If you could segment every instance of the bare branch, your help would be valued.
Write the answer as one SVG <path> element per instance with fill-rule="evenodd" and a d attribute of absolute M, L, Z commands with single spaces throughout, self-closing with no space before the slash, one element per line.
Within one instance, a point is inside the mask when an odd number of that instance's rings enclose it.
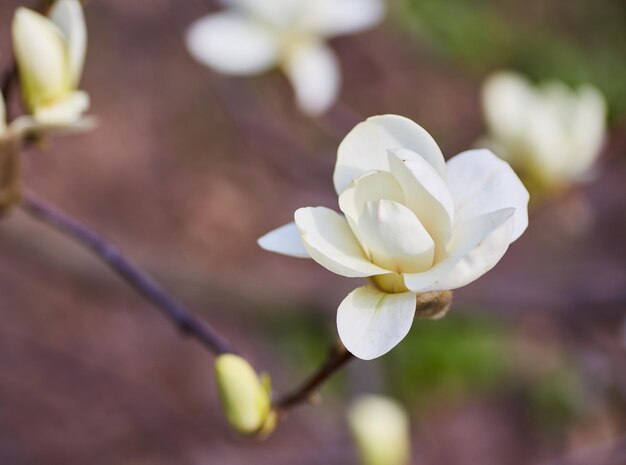
<path fill-rule="evenodd" d="M 236 353 L 227 341 L 212 327 L 207 323 L 194 315 L 183 306 L 150 276 L 127 258 L 122 253 L 96 233 L 61 211 L 47 204 L 32 193 L 25 191 L 20 207 L 31 216 L 43 222 L 79 243 L 93 252 L 114 271 L 137 291 L 158 308 L 183 334 L 195 338 L 215 355 L 226 353 Z"/>

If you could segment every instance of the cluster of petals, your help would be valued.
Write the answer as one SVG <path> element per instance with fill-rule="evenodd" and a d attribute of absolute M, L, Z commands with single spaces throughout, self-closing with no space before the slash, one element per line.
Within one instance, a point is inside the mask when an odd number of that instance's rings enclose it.
<path fill-rule="evenodd" d="M 415 315 L 417 293 L 457 289 L 473 281 L 495 266 L 512 242 L 519 238 L 528 225 L 527 208 L 529 196 L 523 184 L 508 164 L 486 149 L 472 150 L 460 153 L 446 163 L 439 147 L 427 131 L 409 119 L 394 114 L 369 118 L 356 126 L 340 144 L 334 175 L 334 183 L 342 214 L 325 207 L 300 208 L 295 212 L 294 221 L 267 234 L 258 240 L 263 249 L 296 257 L 311 258 L 332 272 L 345 277 L 368 278 L 367 285 L 357 288 L 345 298 L 338 308 L 337 321 L 339 336 L 348 350 L 360 359 L 373 359 L 389 351 L 407 335 Z"/>
<path fill-rule="evenodd" d="M 190 26 L 187 35 L 187 45 L 190 52 L 197 60 L 219 72 L 232 75 L 256 75 L 277 67 L 281 68 L 293 86 L 298 105 L 305 112 L 312 115 L 323 113 L 336 101 L 340 87 L 341 76 L 337 58 L 325 42 L 328 38 L 357 32 L 375 25 L 382 19 L 385 9 L 383 0 L 221 0 L 226 9 L 199 19 Z"/>
<path fill-rule="evenodd" d="M 51 8 L 48 17 L 27 8 L 21 7 L 16 11 L 12 25 L 13 46 L 18 68 L 23 98 L 30 115 L 16 120 L 15 124 L 20 126 L 21 130 L 35 129 L 50 130 L 61 129 L 78 130 L 90 127 L 94 124 L 90 119 L 82 116 L 89 106 L 89 98 L 87 93 L 77 89 L 82 74 L 87 44 L 87 34 L 83 11 L 80 0 L 57 0 Z"/>
<path fill-rule="evenodd" d="M 592 85 L 583 85 L 574 90 L 559 82 L 550 82 L 534 87 L 524 76 L 511 72 L 499 72 L 487 79 L 484 85 L 482 98 L 489 139 L 486 143 L 500 155 L 543 187 L 557 187 L 585 179 L 590 176 L 590 170 L 599 155 L 605 139 L 606 127 L 606 103 L 601 93 Z"/>

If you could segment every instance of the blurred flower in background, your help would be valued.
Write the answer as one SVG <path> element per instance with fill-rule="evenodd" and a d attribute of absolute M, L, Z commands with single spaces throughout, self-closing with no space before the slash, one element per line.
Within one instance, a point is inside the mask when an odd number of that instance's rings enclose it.
<path fill-rule="evenodd" d="M 337 322 L 339 336 L 348 350 L 359 358 L 369 360 L 387 353 L 407 335 L 416 313 L 416 299 L 421 293 L 453 290 L 471 283 L 495 266 L 512 242 L 518 239 L 527 227 L 528 192 L 508 164 L 487 150 L 474 150 L 461 153 L 446 163 L 437 144 L 425 130 L 409 119 L 394 114 L 370 118 L 356 126 L 339 145 L 334 182 L 343 216 L 326 207 L 302 208 L 295 212 L 295 222 L 277 229 L 259 239 L 260 246 L 268 250 L 293 256 L 313 259 L 334 273 L 348 277 L 370 277 L 369 285 L 354 289 L 338 307 Z M 441 311 L 446 311 L 449 302 L 442 301 Z"/>
<path fill-rule="evenodd" d="M 297 102 L 301 110 L 311 115 L 321 114 L 330 108 L 338 97 L 341 79 L 338 61 L 334 53 L 325 43 L 328 38 L 357 32 L 375 25 L 383 18 L 385 7 L 384 0 L 223 0 L 228 10 L 203 17 L 192 24 L 187 33 L 187 45 L 191 53 L 197 60 L 219 72 L 232 75 L 254 75 L 262 73 L 277 66 L 282 69 L 293 86 Z"/>
<path fill-rule="evenodd" d="M 487 79 L 483 87 L 482 100 L 488 135 L 484 142 L 522 174 L 531 192 L 562 191 L 572 184 L 591 178 L 593 164 L 597 160 L 606 137 L 606 104 L 600 92 L 592 85 L 583 85 L 574 90 L 559 82 L 550 82 L 534 87 L 524 76 L 511 72 L 499 72 Z"/>
<path fill-rule="evenodd" d="M 409 416 L 402 406 L 392 399 L 378 395 L 362 395 L 351 406 L 348 413 L 348 423 L 354 440 L 357 446 L 362 465 L 404 465 L 408 463 L 410 455 Z"/>

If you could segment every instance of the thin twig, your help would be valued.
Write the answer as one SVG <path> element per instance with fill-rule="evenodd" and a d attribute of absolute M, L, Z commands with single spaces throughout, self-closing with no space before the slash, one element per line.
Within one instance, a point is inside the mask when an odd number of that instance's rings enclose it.
<path fill-rule="evenodd" d="M 355 357 L 342 346 L 333 349 L 326 360 L 320 368 L 314 373 L 301 385 L 293 391 L 286 394 L 277 399 L 274 403 L 275 407 L 281 411 L 285 411 L 302 403 L 309 402 L 314 394 L 324 382 Z"/>
<path fill-rule="evenodd" d="M 93 252 L 136 290 L 158 308 L 168 318 L 174 323 L 183 334 L 195 338 L 216 355 L 235 352 L 228 342 L 207 323 L 194 315 L 178 302 L 162 287 L 151 277 L 128 259 L 112 245 L 97 234 L 66 214 L 47 204 L 32 193 L 25 191 L 20 207 L 27 213 L 80 243 Z"/>

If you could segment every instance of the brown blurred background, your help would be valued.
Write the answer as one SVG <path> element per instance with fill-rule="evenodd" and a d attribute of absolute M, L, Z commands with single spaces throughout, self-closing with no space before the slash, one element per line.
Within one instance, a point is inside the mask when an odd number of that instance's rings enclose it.
<path fill-rule="evenodd" d="M 448 157 L 471 146 L 483 131 L 479 101 L 480 80 L 490 71 L 510 66 L 539 79 L 558 78 L 571 83 L 592 82 L 603 90 L 609 100 L 611 132 L 597 180 L 565 198 L 550 201 L 533 212 L 529 229 L 490 274 L 456 293 L 454 310 L 439 322 L 417 322 L 406 340 L 391 353 L 373 362 L 357 362 L 325 388 L 323 405 L 297 409 L 269 440 L 262 442 L 233 437 L 218 410 L 210 356 L 194 342 L 185 340 L 151 307 L 91 255 L 66 238 L 16 211 L 0 223 L 0 464 L 357 464 L 343 415 L 349 399 L 361 392 L 376 392 L 397 396 L 411 411 L 414 465 L 626 464 L 626 123 L 625 4 L 620 1 L 528 0 L 524 2 L 405 0 L 393 2 L 386 22 L 373 31 L 332 41 L 341 59 L 344 81 L 341 105 L 324 118 L 312 121 L 295 110 L 288 84 L 280 73 L 249 79 L 222 77 L 192 61 L 183 44 L 182 33 L 194 19 L 218 8 L 209 0 L 92 0 L 86 8 L 90 45 L 82 88 L 89 91 L 100 128 L 85 135 L 52 139 L 25 154 L 24 184 L 109 238 L 195 311 L 213 323 L 261 369 L 269 370 L 279 393 L 291 387 L 319 363 L 335 333 L 334 310 L 356 281 L 337 277 L 313 263 L 269 254 L 256 247 L 256 237 L 290 220 L 296 207 L 311 205 L 337 206 L 331 179 L 337 144 L 360 116 L 394 112 L 412 118 L 430 131 Z M 15 7 L 33 3 L 3 0 L 0 4 L 0 64 L 4 70 L 10 63 L 10 23 Z"/>

